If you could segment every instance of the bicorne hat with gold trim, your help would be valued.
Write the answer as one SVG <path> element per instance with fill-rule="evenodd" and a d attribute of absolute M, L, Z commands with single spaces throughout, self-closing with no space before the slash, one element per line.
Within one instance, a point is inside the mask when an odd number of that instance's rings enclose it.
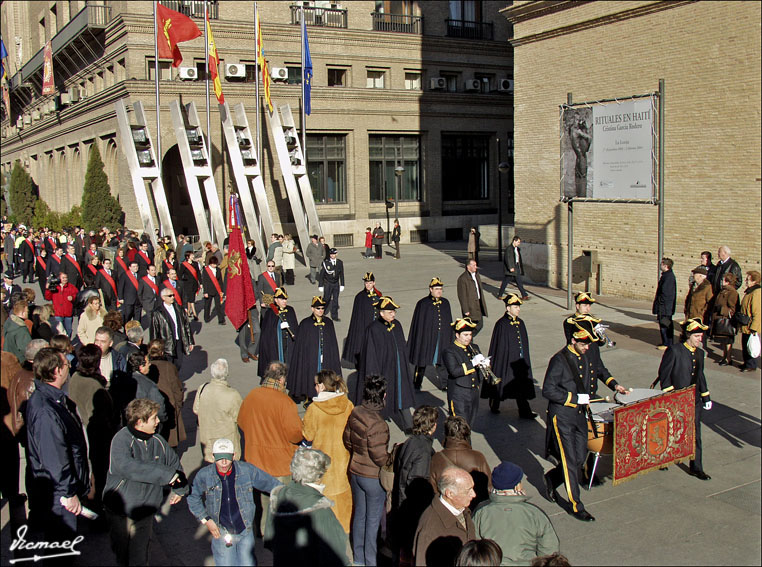
<path fill-rule="evenodd" d="M 576 342 L 586 343 L 599 342 L 600 339 L 595 331 L 592 321 L 583 319 L 574 320 L 575 329 L 572 335 Z"/>
<path fill-rule="evenodd" d="M 441 279 L 437 276 L 436 276 L 431 279 L 429 286 L 429 288 L 439 287 L 443 287 L 445 285 L 444 284 Z"/>
<path fill-rule="evenodd" d="M 523 303 L 520 296 L 514 293 L 509 293 L 503 300 L 506 306 L 513 305 L 522 305 Z"/>
<path fill-rule="evenodd" d="M 327 303 L 322 296 L 313 296 L 311 304 L 311 307 L 324 307 L 328 304 Z"/>
<path fill-rule="evenodd" d="M 575 295 L 575 304 L 591 304 L 596 303 L 596 301 L 592 296 L 592 295 L 587 292 L 580 292 Z"/>
<path fill-rule="evenodd" d="M 465 317 L 463 318 L 457 318 L 451 325 L 456 333 L 459 333 L 465 331 L 473 331 L 478 325 L 472 321 L 470 317 Z"/>
<path fill-rule="evenodd" d="M 385 310 L 395 310 L 401 307 L 394 302 L 392 298 L 388 296 L 382 296 L 378 303 L 378 311 Z"/>
<path fill-rule="evenodd" d="M 284 287 L 280 287 L 278 288 L 277 288 L 274 294 L 274 298 L 279 298 L 288 299 L 288 296 L 286 291 Z"/>
<path fill-rule="evenodd" d="M 682 328 L 686 335 L 697 333 L 702 333 L 707 330 L 708 330 L 708 326 L 703 324 L 701 318 L 695 317 L 682 322 L 681 323 Z"/>
<path fill-rule="evenodd" d="M 375 277 L 373 273 L 373 272 L 368 271 L 370 272 L 366 272 L 363 277 L 362 280 L 366 282 L 371 281 L 375 281 Z"/>

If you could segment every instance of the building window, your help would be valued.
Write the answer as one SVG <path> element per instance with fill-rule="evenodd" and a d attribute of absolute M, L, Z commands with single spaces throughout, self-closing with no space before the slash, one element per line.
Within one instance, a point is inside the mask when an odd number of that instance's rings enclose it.
<path fill-rule="evenodd" d="M 302 69 L 301 65 L 288 65 L 287 63 L 286 68 L 288 73 L 287 84 L 294 85 L 300 85 L 302 82 Z"/>
<path fill-rule="evenodd" d="M 245 66 L 245 78 L 243 82 L 252 83 L 257 81 L 257 67 L 254 62 L 241 61 L 240 63 Z"/>
<path fill-rule="evenodd" d="M 405 90 L 422 90 L 422 73 L 419 71 L 405 71 Z"/>
<path fill-rule="evenodd" d="M 480 22 L 482 19 L 482 2 L 478 0 L 450 0 L 449 5 L 450 19 L 455 20 L 461 20 L 469 22 Z"/>
<path fill-rule="evenodd" d="M 327 83 L 329 87 L 343 87 L 347 86 L 347 69 L 339 68 L 327 68 Z"/>
<path fill-rule="evenodd" d="M 458 81 L 461 74 L 454 72 L 446 72 L 442 71 L 444 72 L 440 72 L 440 76 L 444 78 L 446 82 L 446 86 L 445 88 L 447 92 L 458 92 Z"/>
<path fill-rule="evenodd" d="M 381 202 L 388 198 L 394 199 L 396 183 L 395 168 L 400 164 L 404 169 L 401 182 L 399 201 L 421 201 L 420 180 L 420 136 L 394 136 L 370 135 L 369 140 L 370 198 L 371 202 Z"/>
<path fill-rule="evenodd" d="M 314 198 L 317 203 L 346 203 L 346 158 L 345 154 L 346 136 L 342 135 L 318 135 L 307 135 L 306 143 L 307 149 L 307 169 Z"/>
<path fill-rule="evenodd" d="M 126 80 L 126 64 L 125 59 L 121 59 L 117 61 L 116 68 L 116 83 Z"/>
<path fill-rule="evenodd" d="M 377 69 L 367 69 L 367 75 L 366 88 L 376 88 L 381 89 L 385 88 L 385 81 L 386 71 Z"/>
<path fill-rule="evenodd" d="M 485 200 L 489 198 L 489 135 L 473 135 L 450 133 L 443 133 L 441 154 L 442 162 L 442 196 L 444 201 Z"/>
<path fill-rule="evenodd" d="M 171 80 L 171 61 L 167 60 L 159 60 L 159 71 L 160 73 L 159 77 L 161 81 L 167 81 Z M 146 62 L 147 70 L 146 75 L 148 79 L 152 81 L 155 80 L 155 59 L 152 57 L 147 57 Z"/>

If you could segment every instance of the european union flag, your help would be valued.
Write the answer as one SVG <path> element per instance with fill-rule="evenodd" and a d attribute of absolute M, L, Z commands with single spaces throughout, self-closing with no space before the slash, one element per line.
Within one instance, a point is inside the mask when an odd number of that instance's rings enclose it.
<path fill-rule="evenodd" d="M 6 78 L 6 74 L 3 61 L 8 55 L 4 43 L 0 37 L 0 79 Z M 311 66 L 310 71 L 311 73 Z"/>
<path fill-rule="evenodd" d="M 304 106 L 306 115 L 310 115 L 311 111 L 311 81 L 313 74 L 313 68 L 310 53 L 307 33 L 306 24 L 303 17 L 302 20 L 303 32 L 304 66 L 303 70 L 304 92 Z"/>

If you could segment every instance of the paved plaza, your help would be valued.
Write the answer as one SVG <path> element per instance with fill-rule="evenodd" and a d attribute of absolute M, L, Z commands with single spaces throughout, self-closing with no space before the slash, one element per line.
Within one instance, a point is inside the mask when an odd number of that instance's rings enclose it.
<path fill-rule="evenodd" d="M 525 470 L 527 494 L 550 516 L 561 541 L 561 550 L 574 565 L 667 565 L 760 564 L 760 373 L 740 373 L 737 368 L 720 367 L 714 362 L 719 351 L 710 344 L 705 368 L 714 407 L 705 416 L 703 430 L 704 468 L 713 478 L 706 483 L 688 475 L 686 465 L 672 466 L 666 471 L 655 471 L 614 487 L 611 481 L 611 457 L 604 457 L 601 464 L 606 483 L 580 495 L 586 507 L 598 520 L 593 523 L 579 522 L 542 497 L 542 473 L 551 466 L 543 457 L 546 402 L 539 393 L 549 358 L 564 345 L 561 323 L 567 311 L 565 291 L 528 285 L 531 300 L 523 305 L 521 315 L 528 328 L 537 395 L 531 406 L 540 416 L 534 422 L 520 421 L 513 401 L 503 402 L 500 415 L 491 414 L 484 399 L 474 427 L 472 446 L 484 453 L 491 467 L 506 459 L 517 463 Z M 340 321 L 335 324 L 340 343 L 346 335 L 354 294 L 362 288 L 362 275 L 369 270 L 375 272 L 378 288 L 401 305 L 397 315 L 407 333 L 416 301 L 427 294 L 430 277 L 439 276 L 445 283 L 444 295 L 451 301 L 454 316 L 460 315 L 454 283 L 464 268 L 465 246 L 457 243 L 402 246 L 402 259 L 395 261 L 387 247 L 383 260 L 364 260 L 359 249 L 340 249 L 339 256 L 345 264 L 346 288 L 341 298 Z M 648 302 L 600 296 L 592 312 L 603 320 L 617 346 L 602 349 L 603 362 L 625 387 L 647 388 L 655 378 L 662 353 L 654 348 L 660 336 Z M 196 437 L 196 419 L 191 410 L 198 387 L 210 378 L 207 365 L 222 356 L 230 362 L 230 383 L 244 396 L 259 383 L 255 363 L 242 364 L 232 326 L 204 325 L 195 340 L 199 344 L 181 373 L 187 393 L 183 413 L 189 440 L 181 446 L 183 467 L 191 477 L 203 461 Z M 151 565 L 213 565 L 207 529 L 197 524 L 184 501 L 172 509 L 156 527 L 151 556 Z M 474 340 L 486 352 L 492 328 L 505 309 L 495 297 L 503 272 L 494 250 L 480 253 L 480 266 L 489 312 L 483 331 Z M 115 565 L 106 534 L 85 531 L 78 565 Z M 309 313 L 309 302 L 318 289 L 306 280 L 307 269 L 298 265 L 296 283 L 287 290 L 300 320 Z M 445 395 L 428 379 L 415 402 L 445 408 Z M 7 506 L 2 509 L 2 563 L 7 564 L 11 537 Z M 258 563 L 268 565 L 271 556 L 258 544 Z M 403 433 L 392 423 L 392 443 L 405 439 Z M 440 421 L 434 448 L 441 449 L 442 429 Z M 345 377 L 352 389 L 355 374 L 345 369 Z M 739 343 L 733 358 L 741 359 Z"/>

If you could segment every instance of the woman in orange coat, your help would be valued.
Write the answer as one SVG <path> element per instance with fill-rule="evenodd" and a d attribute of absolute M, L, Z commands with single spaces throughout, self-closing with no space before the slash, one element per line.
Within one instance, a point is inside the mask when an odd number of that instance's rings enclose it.
<path fill-rule="evenodd" d="M 331 370 L 321 370 L 315 378 L 315 388 L 318 394 L 308 407 L 303 419 L 303 435 L 306 443 L 311 443 L 311 448 L 320 450 L 331 458 L 331 464 L 323 479 L 325 484 L 324 495 L 335 502 L 334 512 L 346 533 L 350 531 L 352 508 L 352 496 L 348 471 L 350 454 L 344 445 L 342 437 L 345 426 L 354 407 L 347 395 L 348 390 L 342 378 Z"/>

